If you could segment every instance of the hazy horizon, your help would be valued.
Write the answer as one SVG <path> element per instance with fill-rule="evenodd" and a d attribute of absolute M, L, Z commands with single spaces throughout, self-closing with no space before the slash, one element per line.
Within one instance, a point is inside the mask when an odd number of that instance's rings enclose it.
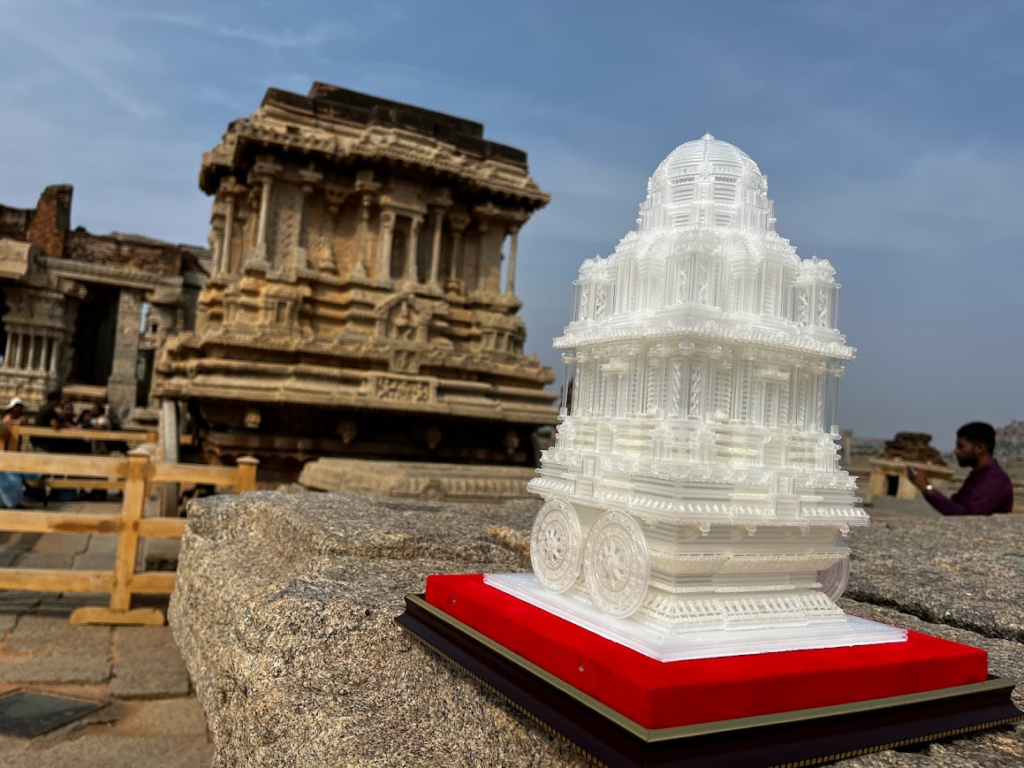
<path fill-rule="evenodd" d="M 128 0 L 0 0 L 0 98 L 0 204 L 30 208 L 48 183 L 75 185 L 72 225 L 205 245 L 211 202 L 196 186 L 201 154 L 216 145 L 230 121 L 253 112 L 270 86 L 304 93 L 318 80 L 482 122 L 487 138 L 526 150 L 532 175 L 553 199 L 521 232 L 517 285 L 528 330 L 527 350 L 562 372 L 550 343 L 568 320 L 571 284 L 583 259 L 608 254 L 634 223 L 648 177 L 673 147 L 709 132 L 749 153 L 767 176 L 780 231 L 805 259 L 814 255 L 831 260 L 843 285 L 841 329 L 858 352 L 841 384 L 841 426 L 860 436 L 886 438 L 898 431 L 930 432 L 937 448 L 949 450 L 959 424 L 980 419 L 999 427 L 1024 416 L 1018 391 L 1024 379 L 1024 358 L 997 339 L 1024 322 L 1021 203 L 1015 179 L 1024 169 L 1021 88 L 1024 83 L 1024 7 L 1010 2 L 865 2 L 854 5 L 812 2 L 690 4 L 653 2 L 634 9 L 608 3 L 522 3 L 494 8 L 454 0 L 436 9 L 423 3 L 223 2 L 215 6 L 186 1 L 145 8 Z"/>

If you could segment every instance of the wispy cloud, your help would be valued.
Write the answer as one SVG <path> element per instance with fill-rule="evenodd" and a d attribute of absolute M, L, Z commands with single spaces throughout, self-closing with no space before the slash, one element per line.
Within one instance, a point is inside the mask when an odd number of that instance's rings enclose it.
<path fill-rule="evenodd" d="M 912 254 L 927 258 L 933 270 L 952 260 L 961 259 L 968 250 L 1024 240 L 1024 220 L 1019 214 L 1017 189 L 1024 170 L 1024 153 L 1016 148 L 979 143 L 965 146 L 921 148 L 914 154 L 889 154 L 892 163 L 887 175 L 864 179 L 840 181 L 831 189 L 824 185 L 812 195 L 790 201 L 790 208 L 796 215 L 799 229 L 815 246 L 826 251 L 839 248 L 876 252 Z M 780 230 L 786 222 L 780 215 Z"/>
<path fill-rule="evenodd" d="M 199 32 L 210 36 L 256 44 L 279 50 L 316 48 L 328 43 L 349 40 L 357 37 L 357 32 L 352 25 L 337 21 L 317 23 L 299 31 L 287 28 L 273 31 L 232 25 L 226 25 L 197 14 L 189 14 L 146 11 L 138 14 L 139 19 L 183 28 Z"/>
<path fill-rule="evenodd" d="M 21 15 L 8 7 L 1 29 L 6 37 L 29 47 L 42 59 L 55 63 L 63 70 L 63 74 L 88 85 L 107 100 L 110 105 L 124 113 L 137 118 L 159 117 L 163 112 L 159 105 L 134 95 L 125 85 L 125 80 L 121 72 L 111 71 L 102 63 L 102 57 L 120 55 L 128 59 L 132 54 L 113 40 L 97 40 L 72 25 L 54 25 L 38 22 L 28 14 Z M 111 46 L 119 47 L 118 51 L 112 50 Z"/>

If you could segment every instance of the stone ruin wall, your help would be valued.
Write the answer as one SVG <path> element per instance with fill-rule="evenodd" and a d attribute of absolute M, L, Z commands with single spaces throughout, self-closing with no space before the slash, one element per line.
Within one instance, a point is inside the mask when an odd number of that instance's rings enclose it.
<path fill-rule="evenodd" d="M 145 368 L 152 369 L 152 358 L 169 334 L 189 328 L 202 283 L 206 277 L 208 254 L 204 249 L 125 234 L 95 235 L 80 227 L 70 229 L 73 188 L 69 185 L 53 185 L 43 191 L 35 208 L 20 209 L 0 205 L 0 289 L 3 301 L 0 376 L 0 401 L 20 396 L 32 409 L 42 406 L 47 391 L 63 388 L 85 399 L 106 400 L 122 425 L 153 418 Z"/>

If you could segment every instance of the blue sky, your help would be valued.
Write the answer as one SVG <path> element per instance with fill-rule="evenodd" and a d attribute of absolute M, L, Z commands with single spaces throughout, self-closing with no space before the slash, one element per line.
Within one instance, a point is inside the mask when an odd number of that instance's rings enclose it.
<path fill-rule="evenodd" d="M 860 353 L 842 381 L 841 424 L 865 436 L 890 436 L 897 430 L 931 431 L 940 447 L 950 447 L 958 424 L 979 418 L 1000 425 L 1024 416 L 1024 253 L 1024 124 L 1024 3 L 1008 2 L 637 2 L 339 2 L 143 2 L 128 0 L 0 0 L 0 203 L 31 207 L 45 184 L 68 181 L 76 186 L 72 223 L 96 232 L 131 231 L 177 241 L 205 243 L 210 203 L 196 188 L 201 153 L 216 144 L 230 120 L 252 112 L 269 86 L 305 93 L 315 79 L 478 120 L 489 138 L 527 150 L 533 175 L 554 200 L 527 225 L 521 237 L 518 286 L 529 331 L 528 350 L 555 364 L 550 342 L 567 321 L 572 279 L 583 259 L 608 252 L 633 225 L 649 174 L 675 146 L 709 131 L 746 151 L 768 176 L 780 230 L 804 255 L 831 259 L 844 286 L 841 328 Z"/>

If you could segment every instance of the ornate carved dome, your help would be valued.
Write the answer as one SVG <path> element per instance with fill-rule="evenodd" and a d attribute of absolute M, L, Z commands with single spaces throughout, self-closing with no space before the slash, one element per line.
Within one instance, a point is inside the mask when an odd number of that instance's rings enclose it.
<path fill-rule="evenodd" d="M 733 145 L 716 139 L 709 133 L 697 140 L 684 143 L 671 152 L 655 171 L 649 181 L 647 198 L 641 206 L 638 227 L 639 232 L 666 227 L 676 229 L 692 227 L 737 226 L 764 232 L 774 231 L 775 222 L 772 203 L 767 196 L 767 179 L 750 157 Z"/>

